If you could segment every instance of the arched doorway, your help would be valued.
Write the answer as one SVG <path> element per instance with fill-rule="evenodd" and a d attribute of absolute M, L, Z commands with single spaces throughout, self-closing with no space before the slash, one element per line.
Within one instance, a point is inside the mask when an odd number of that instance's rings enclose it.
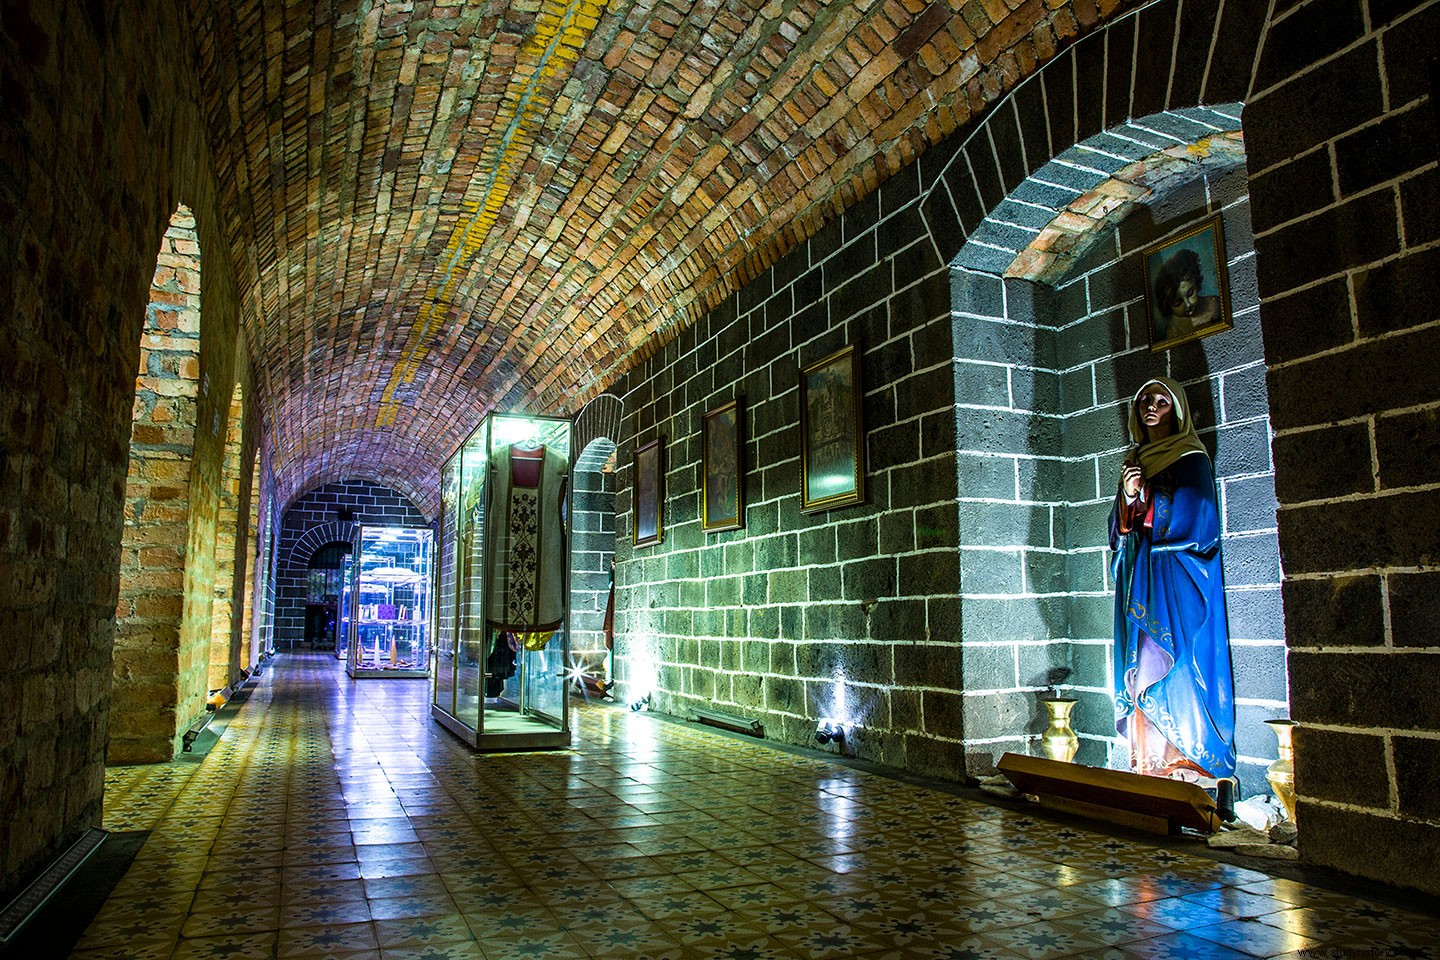
<path fill-rule="evenodd" d="M 313 649 L 333 650 L 338 658 L 343 658 L 345 654 L 339 634 L 339 603 L 345 559 L 351 552 L 350 543 L 333 540 L 314 552 L 309 562 L 306 585 L 304 642 Z"/>
<path fill-rule="evenodd" d="M 1108 567 L 1108 513 L 1125 447 L 1125 401 L 1148 377 L 1167 375 L 1183 384 L 1216 473 L 1240 755 L 1237 773 L 1247 794 L 1265 791 L 1264 769 L 1275 756 L 1275 743 L 1260 721 L 1282 717 L 1288 709 L 1276 511 L 1265 371 L 1240 104 L 1179 109 L 1137 119 L 1080 142 L 1036 170 L 980 221 L 952 263 L 962 584 L 966 598 L 986 597 L 985 612 L 967 617 L 966 629 L 968 669 L 1001 679 L 983 692 L 966 690 L 967 738 L 979 742 L 1040 734 L 1045 714 L 1033 700 L 1058 695 L 1079 700 L 1074 719 L 1082 737 L 1080 763 L 1129 769 L 1112 711 L 1113 584 Z M 1230 329 L 1183 342 L 1150 336 L 1144 253 L 1216 223 L 1226 256 L 1208 270 L 1228 276 Z M 997 696 L 1013 704 L 1012 725 L 1003 730 L 985 720 Z M 1024 519 L 1004 526 L 993 519 L 1004 510 Z M 1001 421 L 1024 429 L 996 430 Z"/>
<path fill-rule="evenodd" d="M 621 646 L 617 638 L 624 633 L 623 597 L 623 557 L 616 556 L 616 458 L 622 411 L 620 398 L 604 393 L 587 404 L 576 417 L 573 432 L 573 449 L 577 451 L 572 468 L 570 668 L 582 693 L 608 695 L 626 670 L 616 659 Z"/>
<path fill-rule="evenodd" d="M 616 444 L 607 438 L 596 438 L 579 454 L 572 472 L 572 535 L 570 597 L 571 613 L 570 664 L 584 693 L 606 692 L 614 679 L 613 659 L 616 605 L 614 557 L 615 551 L 615 476 Z"/>
<path fill-rule="evenodd" d="M 143 329 L 133 411 L 120 565 L 107 764 L 163 762 L 175 756 L 180 732 L 197 705 L 182 702 L 181 679 L 183 617 L 187 583 L 186 568 L 191 518 L 191 481 L 200 394 L 201 260 L 196 223 L 191 210 L 182 204 L 174 212 L 157 257 Z"/>

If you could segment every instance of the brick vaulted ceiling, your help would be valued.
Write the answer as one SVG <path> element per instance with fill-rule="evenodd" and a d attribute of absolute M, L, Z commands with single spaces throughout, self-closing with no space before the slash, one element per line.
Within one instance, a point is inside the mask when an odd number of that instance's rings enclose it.
<path fill-rule="evenodd" d="M 490 408 L 567 414 L 848 205 L 972 117 L 1080 32 L 1109 16 L 1121 0 L 994 0 L 614 0 L 606 6 L 589 0 L 192 0 L 205 102 L 259 394 L 282 502 L 328 480 L 361 475 L 403 488 L 432 511 L 440 464 Z"/>

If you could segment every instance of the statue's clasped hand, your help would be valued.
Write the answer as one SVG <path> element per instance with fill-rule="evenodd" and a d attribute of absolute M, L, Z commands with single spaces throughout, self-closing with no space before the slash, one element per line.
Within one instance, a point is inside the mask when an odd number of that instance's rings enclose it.
<path fill-rule="evenodd" d="M 1121 484 L 1127 499 L 1133 500 L 1139 496 L 1145 479 L 1141 468 L 1138 464 L 1127 461 L 1122 467 Z"/>

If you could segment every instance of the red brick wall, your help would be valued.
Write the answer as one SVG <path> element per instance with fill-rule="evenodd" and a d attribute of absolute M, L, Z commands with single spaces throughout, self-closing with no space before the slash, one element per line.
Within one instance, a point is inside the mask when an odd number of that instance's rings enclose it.
<path fill-rule="evenodd" d="M 253 641 L 256 590 L 262 582 L 259 576 L 259 553 L 261 545 L 259 538 L 260 499 L 257 495 L 260 488 L 260 455 L 256 450 L 249 459 L 253 464 L 243 498 L 248 505 L 244 538 L 236 549 L 239 576 L 247 578 L 237 592 L 241 599 L 242 613 L 240 632 L 239 665 L 241 670 L 250 670 L 257 658 L 256 645 Z"/>
<path fill-rule="evenodd" d="M 182 205 L 172 218 L 158 254 L 142 338 L 134 404 L 120 570 L 108 762 L 125 763 L 168 760 L 175 750 L 177 693 L 175 678 L 184 595 L 190 487 L 199 387 L 201 256 L 192 212 Z"/>
<path fill-rule="evenodd" d="M 162 237 L 181 202 L 193 211 L 202 249 L 226 250 L 195 86 L 190 27 L 181 6 L 168 0 L 118 0 L 100 5 L 18 2 L 0 6 L 0 367 L 6 371 L 0 394 L 0 613 L 0 896 L 9 896 L 41 865 L 101 817 L 128 457 L 142 330 Z M 205 265 L 199 371 L 210 374 L 211 395 L 230 400 L 239 311 L 230 264 L 219 255 Z M 195 459 L 219 480 L 219 447 L 196 440 Z M 212 401 L 201 398 L 195 423 L 210 423 Z M 189 475 L 165 478 L 184 486 Z"/>
<path fill-rule="evenodd" d="M 212 690 L 223 688 L 234 678 L 240 666 L 240 625 L 235 614 L 235 598 L 243 594 L 246 580 L 243 560 L 245 529 L 241 522 L 242 495 L 249 491 L 243 490 L 242 463 L 244 425 L 242 387 L 237 384 L 231 401 L 225 446 L 218 526 L 215 539 L 216 572 L 213 597 L 207 685 Z"/>

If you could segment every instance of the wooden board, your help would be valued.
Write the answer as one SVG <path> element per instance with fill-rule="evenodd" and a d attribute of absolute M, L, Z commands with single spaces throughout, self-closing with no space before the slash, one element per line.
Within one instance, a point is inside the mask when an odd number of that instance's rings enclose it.
<path fill-rule="evenodd" d="M 1198 784 L 1011 753 L 1005 753 L 996 766 L 1020 792 L 1039 796 L 1043 805 L 1105 819 L 1158 832 L 1175 833 L 1183 826 L 1205 833 L 1215 833 L 1220 824 L 1214 798 Z"/>

